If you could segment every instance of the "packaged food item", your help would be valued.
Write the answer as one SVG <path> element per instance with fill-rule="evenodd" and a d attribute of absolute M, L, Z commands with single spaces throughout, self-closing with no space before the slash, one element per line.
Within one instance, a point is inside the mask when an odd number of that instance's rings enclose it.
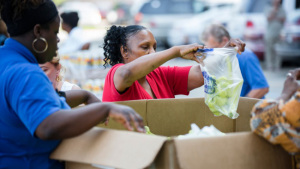
<path fill-rule="evenodd" d="M 242 77 L 238 61 L 236 56 L 237 52 L 235 48 L 212 48 L 210 49 L 199 49 L 196 54 L 200 60 L 200 64 L 204 81 L 205 103 L 214 114 L 216 116 L 226 115 L 230 118 L 234 119 L 238 117 L 238 113 L 236 112 L 241 91 L 243 82 L 243 77 Z"/>

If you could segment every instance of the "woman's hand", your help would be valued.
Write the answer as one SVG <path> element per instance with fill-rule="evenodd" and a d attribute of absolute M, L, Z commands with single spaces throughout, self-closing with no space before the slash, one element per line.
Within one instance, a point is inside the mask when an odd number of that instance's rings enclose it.
<path fill-rule="evenodd" d="M 300 80 L 300 68 L 296 68 L 298 69 L 291 70 L 288 72 L 292 74 L 290 75 L 296 78 L 296 80 Z"/>
<path fill-rule="evenodd" d="M 199 49 L 203 49 L 205 47 L 202 45 L 196 44 L 192 44 L 190 45 L 186 45 L 178 46 L 178 47 L 180 51 L 180 57 L 184 59 L 193 60 L 199 63 L 200 63 L 199 59 L 195 56 L 196 51 Z"/>
<path fill-rule="evenodd" d="M 282 99 L 285 103 L 287 101 L 296 93 L 300 86 L 299 85 L 297 81 L 297 76 L 299 75 L 300 69 L 293 70 L 291 71 L 287 74 L 287 77 L 285 81 L 283 90 L 280 97 L 279 96 L 278 100 Z"/>
<path fill-rule="evenodd" d="M 115 104 L 112 104 L 109 114 L 105 122 L 105 125 L 107 125 L 109 120 L 109 118 L 111 118 L 116 121 L 123 125 L 125 128 L 131 131 L 133 131 L 135 127 L 137 131 L 140 132 L 145 132 L 143 121 L 139 114 L 138 114 L 131 108 L 127 106 Z M 134 124 L 134 128 L 133 126 L 132 124 Z"/>
<path fill-rule="evenodd" d="M 241 40 L 239 39 L 230 39 L 230 41 L 224 46 L 225 48 L 228 47 L 236 47 L 237 45 L 238 49 L 237 51 L 240 55 L 243 51 L 244 52 L 246 44 Z"/>

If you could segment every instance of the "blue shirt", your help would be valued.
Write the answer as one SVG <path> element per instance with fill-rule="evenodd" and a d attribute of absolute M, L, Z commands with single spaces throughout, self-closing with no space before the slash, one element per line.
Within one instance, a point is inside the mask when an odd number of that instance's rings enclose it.
<path fill-rule="evenodd" d="M 261 68 L 259 61 L 256 55 L 251 51 L 247 49 L 240 55 L 238 53 L 237 56 L 239 64 L 244 81 L 242 88 L 241 95 L 242 97 L 247 95 L 251 90 L 256 89 L 265 88 L 269 87 L 269 86 Z"/>
<path fill-rule="evenodd" d="M 33 169 L 64 168 L 63 163 L 49 159 L 49 155 L 57 146 L 61 140 L 45 141 L 34 136 L 35 130 L 42 121 L 50 115 L 61 109 L 71 109 L 64 100 L 57 95 L 51 83 L 43 71 L 39 68 L 37 60 L 29 50 L 17 41 L 9 38 L 5 42 L 4 46 L 0 47 L 0 131 L 0 168 L 21 169 Z"/>

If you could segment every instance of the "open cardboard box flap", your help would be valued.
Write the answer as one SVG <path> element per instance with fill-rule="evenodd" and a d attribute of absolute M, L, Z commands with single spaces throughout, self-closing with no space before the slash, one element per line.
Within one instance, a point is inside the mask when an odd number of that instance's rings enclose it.
<path fill-rule="evenodd" d="M 145 119 L 144 124 L 149 126 L 151 131 L 157 136 L 152 136 L 128 131 L 112 130 L 113 129 L 122 129 L 121 125 L 111 121 L 108 127 L 112 129 L 106 129 L 95 128 L 77 137 L 64 140 L 52 154 L 50 158 L 65 161 L 68 169 L 95 169 L 103 166 L 107 167 L 132 169 L 139 168 L 151 168 L 194 169 L 203 168 L 218 169 L 222 168 L 239 169 L 273 169 L 292 168 L 292 157 L 279 146 L 275 146 L 251 132 L 249 123 L 250 117 L 250 112 L 257 99 L 241 98 L 239 104 L 237 112 L 241 115 L 237 119 L 233 120 L 226 117 L 214 117 L 207 107 L 204 102 L 204 98 L 196 98 L 194 99 L 173 99 L 151 100 L 119 102 L 118 103 L 130 106 L 136 110 Z M 227 133 L 225 136 L 218 136 L 203 138 L 196 138 L 180 139 L 173 137 L 170 141 L 166 136 L 175 136 L 188 133 L 191 123 L 195 123 L 201 127 L 213 124 L 217 128 Z"/>
<path fill-rule="evenodd" d="M 167 139 L 166 137 L 156 136 L 152 136 L 126 131 L 121 131 L 97 128 L 96 127 L 77 137 L 72 138 L 64 140 L 51 155 L 50 158 L 55 159 L 66 161 L 91 164 L 100 165 L 116 168 L 126 168 L 130 169 L 139 168 L 145 168 L 153 162 L 159 151 L 162 148 L 163 144 Z"/>
<path fill-rule="evenodd" d="M 50 158 L 58 160 L 63 160 L 72 164 L 72 169 L 78 168 L 95 169 L 99 167 L 105 167 L 129 169 L 151 168 L 194 169 L 203 168 L 218 169 L 222 168 L 239 169 L 275 169 L 292 168 L 292 157 L 280 147 L 272 145 L 262 138 L 250 132 L 229 133 L 224 136 L 218 136 L 181 139 L 174 137 L 169 141 L 167 137 L 157 136 L 151 136 L 144 134 L 131 132 L 97 128 L 94 128 L 89 131 L 75 138 L 64 140 L 52 154 Z"/>
<path fill-rule="evenodd" d="M 267 141 L 251 132 L 240 132 L 236 133 L 229 133 L 224 136 L 217 136 L 200 138 L 178 139 L 174 139 L 177 158 L 181 169 L 182 168 L 194 169 L 199 168 L 199 166 L 203 166 L 203 168 L 218 169 L 222 168 L 231 169 L 268 169 L 266 168 L 275 169 L 292 168 L 291 156 L 279 146 L 272 145 Z"/>

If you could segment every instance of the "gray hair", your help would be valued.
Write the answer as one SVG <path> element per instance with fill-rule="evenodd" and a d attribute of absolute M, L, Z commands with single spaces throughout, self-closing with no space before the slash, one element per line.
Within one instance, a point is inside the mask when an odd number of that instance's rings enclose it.
<path fill-rule="evenodd" d="M 222 39 L 224 36 L 228 38 L 228 39 L 232 39 L 231 38 L 229 33 L 223 25 L 217 24 L 213 24 L 211 25 L 206 27 L 202 34 L 202 39 L 201 37 L 202 42 L 206 42 L 208 39 L 208 38 L 210 35 L 214 37 L 216 41 L 218 41 L 220 44 L 222 41 Z"/>

